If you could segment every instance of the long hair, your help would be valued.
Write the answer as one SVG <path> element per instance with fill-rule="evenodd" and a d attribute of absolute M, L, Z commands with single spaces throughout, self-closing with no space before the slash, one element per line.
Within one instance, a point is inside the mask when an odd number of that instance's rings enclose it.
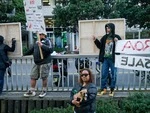
<path fill-rule="evenodd" d="M 89 75 L 89 79 L 88 83 L 93 83 L 94 81 L 94 77 L 91 70 L 87 68 L 83 68 L 85 69 L 80 70 L 80 74 L 79 81 L 80 84 L 83 84 L 83 81 L 81 77 L 81 73 L 85 70 L 88 71 Z"/>

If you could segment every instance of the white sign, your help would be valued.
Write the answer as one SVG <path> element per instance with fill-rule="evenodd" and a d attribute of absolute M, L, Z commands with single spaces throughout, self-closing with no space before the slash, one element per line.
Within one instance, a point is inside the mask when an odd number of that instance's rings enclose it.
<path fill-rule="evenodd" d="M 27 23 L 27 30 L 35 32 L 41 31 L 40 32 L 44 31 L 45 33 L 45 27 L 44 18 L 42 12 L 42 7 L 41 0 L 24 0 L 24 4 L 25 12 L 27 21 L 26 25 Z"/>
<path fill-rule="evenodd" d="M 133 54 L 150 54 L 150 39 L 133 39 L 131 40 L 119 40 L 116 45 L 116 51 L 114 52 L 118 53 Z"/>
<path fill-rule="evenodd" d="M 137 56 L 123 55 L 116 55 L 115 58 L 115 67 L 126 69 L 137 70 L 149 71 L 150 69 L 150 57 L 145 57 Z"/>

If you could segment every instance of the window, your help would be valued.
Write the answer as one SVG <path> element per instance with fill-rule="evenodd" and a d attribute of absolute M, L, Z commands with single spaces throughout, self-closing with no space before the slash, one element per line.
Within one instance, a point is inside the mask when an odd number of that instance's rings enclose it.
<path fill-rule="evenodd" d="M 43 6 L 49 6 L 51 2 L 49 1 L 51 0 L 42 0 Z"/>

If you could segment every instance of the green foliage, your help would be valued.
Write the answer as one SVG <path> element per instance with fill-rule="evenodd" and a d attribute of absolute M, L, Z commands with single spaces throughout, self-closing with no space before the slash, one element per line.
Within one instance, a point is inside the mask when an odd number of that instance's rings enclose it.
<path fill-rule="evenodd" d="M 54 50 L 55 51 L 58 53 L 65 51 L 64 50 L 64 48 L 61 48 L 55 47 Z"/>
<path fill-rule="evenodd" d="M 25 24 L 25 19 L 26 21 L 25 15 L 23 3 L 23 0 L 12 0 L 12 2 L 8 2 L 6 3 L 4 2 L 0 3 L 0 23 L 16 22 L 21 22 L 24 26 Z M 15 14 L 11 16 L 7 16 L 12 13 L 13 10 L 15 10 Z"/>
<path fill-rule="evenodd" d="M 130 96 L 126 98 L 114 99 L 116 98 L 100 98 L 98 101 L 97 99 L 96 108 L 96 113 L 150 113 L 150 94 L 137 93 L 135 94 Z M 67 106 L 69 107 L 63 108 L 50 108 L 38 110 L 34 110 L 29 113 L 73 113 L 73 107 L 69 105 Z"/>
<path fill-rule="evenodd" d="M 117 105 L 118 104 L 117 99 L 115 102 L 115 99 L 101 99 L 97 101 L 97 107 L 96 112 L 99 113 L 118 113 L 119 109 Z"/>
<path fill-rule="evenodd" d="M 65 7 L 63 6 L 57 5 L 56 8 L 55 7 L 53 11 L 55 22 L 55 26 L 58 27 L 62 26 L 63 27 L 74 26 L 74 27 L 78 25 L 78 20 L 93 19 L 98 19 L 101 15 L 103 11 L 104 6 L 103 5 L 102 1 L 100 0 L 79 0 L 73 1 L 75 0 L 70 0 L 70 3 L 66 6 Z"/>
<path fill-rule="evenodd" d="M 120 107 L 123 112 L 124 113 L 149 113 L 150 111 L 150 95 L 148 94 L 138 93 L 136 94 L 131 96 L 126 99 L 123 99 L 121 102 Z"/>

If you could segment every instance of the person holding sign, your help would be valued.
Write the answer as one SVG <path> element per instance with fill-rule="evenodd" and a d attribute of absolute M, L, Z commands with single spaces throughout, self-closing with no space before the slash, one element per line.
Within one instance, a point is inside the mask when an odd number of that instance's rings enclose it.
<path fill-rule="evenodd" d="M 51 56 L 50 56 L 53 51 L 52 45 L 49 39 L 46 38 L 46 33 L 44 32 L 39 32 L 39 38 L 40 38 L 29 51 L 26 52 L 25 55 L 29 55 L 33 54 L 34 59 L 34 63 L 35 63 L 31 71 L 31 79 L 30 84 L 31 82 L 31 88 L 23 95 L 26 97 L 32 96 L 36 96 L 35 88 L 36 84 L 36 79 L 37 81 L 40 77 L 42 80 L 42 91 L 39 96 L 40 97 L 44 97 L 46 94 L 48 77 L 50 68 Z"/>
<path fill-rule="evenodd" d="M 4 42 L 4 37 L 0 35 L 0 95 L 2 93 L 3 89 L 4 81 L 4 77 L 6 70 L 6 68 L 10 66 L 11 65 L 10 62 L 9 58 L 7 53 L 10 52 L 14 52 L 15 50 L 16 45 L 16 41 L 15 38 L 12 38 L 12 46 L 10 47 L 2 42 Z"/>
<path fill-rule="evenodd" d="M 94 42 L 98 49 L 100 50 L 99 55 L 99 61 L 102 62 L 101 80 L 101 89 L 99 93 L 98 91 L 98 95 L 103 95 L 107 93 L 107 80 L 109 73 L 108 75 L 109 71 L 109 67 L 111 70 L 111 76 L 110 91 L 109 96 L 114 96 L 114 91 L 116 83 L 117 73 L 117 68 L 115 66 L 115 45 L 118 40 L 121 40 L 121 37 L 119 35 L 115 34 L 115 25 L 112 23 L 107 23 L 105 26 L 105 28 L 106 34 L 99 40 L 95 38 L 97 37 L 93 36 L 93 38 Z"/>

